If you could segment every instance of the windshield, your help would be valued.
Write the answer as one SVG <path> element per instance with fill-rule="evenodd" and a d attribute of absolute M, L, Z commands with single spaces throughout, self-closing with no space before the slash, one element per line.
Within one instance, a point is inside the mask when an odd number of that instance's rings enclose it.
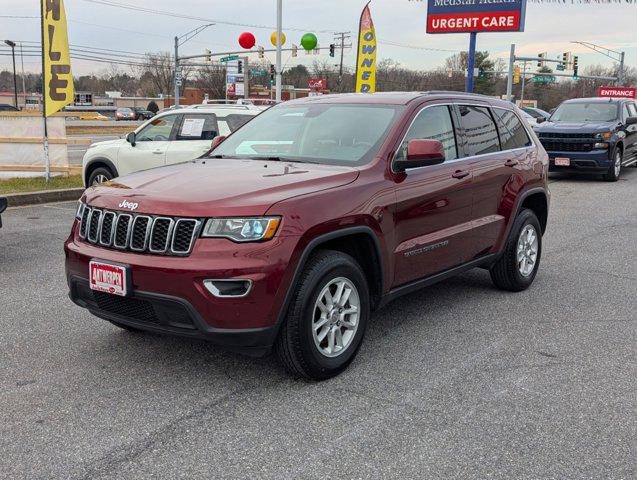
<path fill-rule="evenodd" d="M 603 103 L 567 103 L 560 105 L 550 118 L 551 122 L 567 122 L 571 123 L 592 122 L 608 122 L 616 120 L 618 116 L 617 104 Z"/>
<path fill-rule="evenodd" d="M 210 156 L 218 156 L 234 158 L 268 158 L 302 162 L 353 166 L 366 164 L 376 155 L 395 119 L 404 107 L 380 105 L 354 105 L 320 104 L 318 105 L 280 106 L 266 111 L 238 130 L 210 153 Z"/>

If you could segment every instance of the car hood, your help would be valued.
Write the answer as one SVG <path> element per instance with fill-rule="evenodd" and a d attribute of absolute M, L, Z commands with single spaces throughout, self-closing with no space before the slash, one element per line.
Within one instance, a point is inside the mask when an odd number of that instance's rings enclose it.
<path fill-rule="evenodd" d="M 88 189 L 84 195 L 84 201 L 90 205 L 115 210 L 125 210 L 119 205 L 126 201 L 138 205 L 134 212 L 160 215 L 201 217 L 214 216 L 246 216 L 263 215 L 275 203 L 297 196 L 345 185 L 354 181 L 358 176 L 358 169 L 349 167 L 270 161 L 219 159 L 206 159 L 138 172 Z"/>
<path fill-rule="evenodd" d="M 123 139 L 112 139 L 114 140 L 109 140 L 92 143 L 89 148 L 98 147 L 114 146 L 123 142 Z"/>
<path fill-rule="evenodd" d="M 538 127 L 534 129 L 538 134 L 545 133 L 593 133 L 606 132 L 613 129 L 616 125 L 616 122 L 582 122 L 578 123 L 558 122 L 548 122 L 548 121 L 538 125 Z"/>

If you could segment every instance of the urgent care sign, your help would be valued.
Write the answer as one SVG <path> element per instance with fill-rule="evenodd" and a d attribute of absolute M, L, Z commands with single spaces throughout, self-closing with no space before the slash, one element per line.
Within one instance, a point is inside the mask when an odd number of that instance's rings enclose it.
<path fill-rule="evenodd" d="M 598 92 L 598 97 L 628 98 L 632 99 L 637 98 L 637 88 L 631 87 L 599 87 Z"/>
<path fill-rule="evenodd" d="M 428 0 L 427 33 L 433 34 L 446 33 L 491 32 L 513 32 L 524 31 L 524 25 L 526 5 L 526 0 Z"/>

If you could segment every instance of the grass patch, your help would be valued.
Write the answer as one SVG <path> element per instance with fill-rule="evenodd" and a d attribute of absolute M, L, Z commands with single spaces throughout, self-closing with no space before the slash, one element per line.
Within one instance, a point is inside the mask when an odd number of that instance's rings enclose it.
<path fill-rule="evenodd" d="M 52 190 L 74 188 L 83 188 L 82 175 L 73 175 L 71 176 L 60 176 L 52 177 L 48 185 L 43 177 L 22 178 L 0 179 L 0 194 L 18 193 L 31 192 L 45 190 Z"/>

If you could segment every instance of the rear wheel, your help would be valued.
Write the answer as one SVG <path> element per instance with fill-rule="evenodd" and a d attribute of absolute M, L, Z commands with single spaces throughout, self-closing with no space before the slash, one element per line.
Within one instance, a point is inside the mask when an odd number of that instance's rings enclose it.
<path fill-rule="evenodd" d="M 99 167 L 92 171 L 89 177 L 88 185 L 91 186 L 106 182 L 114 178 L 114 176 L 110 169 L 103 167 Z"/>
<path fill-rule="evenodd" d="M 322 380 L 335 376 L 345 369 L 354 358 L 362 342 L 367 325 L 370 309 L 370 300 L 367 282 L 361 268 L 353 258 L 343 253 L 334 251 L 321 251 L 310 258 L 302 273 L 297 285 L 293 286 L 296 292 L 289 307 L 275 347 L 278 358 L 287 370 L 294 375 L 316 380 Z"/>
<path fill-rule="evenodd" d="M 614 159 L 609 169 L 608 173 L 604 175 L 604 180 L 611 182 L 615 182 L 619 179 L 621 172 L 623 156 L 621 150 L 617 149 L 615 153 Z"/>
<path fill-rule="evenodd" d="M 515 292 L 525 290 L 533 283 L 539 267 L 541 257 L 542 245 L 541 228 L 538 220 L 534 212 L 528 209 L 523 209 L 515 220 L 511 232 L 500 258 L 490 269 L 491 279 L 496 286 L 501 289 Z"/>

